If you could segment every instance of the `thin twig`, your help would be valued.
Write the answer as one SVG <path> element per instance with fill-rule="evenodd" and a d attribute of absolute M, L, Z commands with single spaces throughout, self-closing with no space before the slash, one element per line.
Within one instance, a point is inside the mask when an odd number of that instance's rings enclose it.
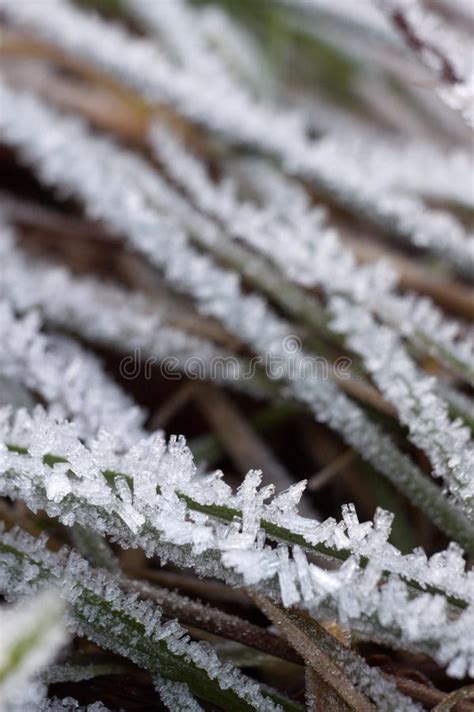
<path fill-rule="evenodd" d="M 320 489 L 341 472 L 346 466 L 350 465 L 356 461 L 358 456 L 353 450 L 349 449 L 335 458 L 334 460 L 320 470 L 308 480 L 308 490 L 315 492 Z"/>
<path fill-rule="evenodd" d="M 241 473 L 245 474 L 251 469 L 260 468 L 264 473 L 265 483 L 272 483 L 278 488 L 285 489 L 295 482 L 287 471 L 280 463 L 270 449 L 259 436 L 240 412 L 229 396 L 222 391 L 207 385 L 200 385 L 196 389 L 198 406 L 210 423 Z"/>

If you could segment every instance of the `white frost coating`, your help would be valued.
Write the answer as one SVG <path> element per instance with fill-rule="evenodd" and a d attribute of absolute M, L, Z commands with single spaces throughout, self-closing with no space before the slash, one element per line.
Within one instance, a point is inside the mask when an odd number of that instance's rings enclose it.
<path fill-rule="evenodd" d="M 243 25 L 234 22 L 228 13 L 216 5 L 205 5 L 200 8 L 197 25 L 197 30 L 219 58 L 228 72 L 239 82 L 243 82 L 255 93 L 262 96 L 266 96 L 275 89 L 272 71 L 262 49 L 254 37 L 244 29 Z M 234 87 L 238 87 L 238 83 L 234 83 Z"/>
<path fill-rule="evenodd" d="M 335 641 L 330 634 L 319 631 L 323 635 L 320 639 L 321 650 L 325 653 L 344 671 L 344 675 L 361 691 L 376 703 L 376 710 L 386 712 L 421 712 L 425 708 L 406 695 L 400 692 L 394 680 L 382 673 L 380 669 L 369 666 L 365 660 L 356 652 Z"/>
<path fill-rule="evenodd" d="M 201 162 L 186 150 L 171 133 L 162 127 L 154 126 L 151 133 L 152 145 L 172 178 L 181 186 L 200 210 L 219 221 L 229 236 L 241 239 L 275 263 L 289 279 L 307 287 L 320 286 L 329 294 L 342 294 L 365 306 L 412 341 L 460 372 L 464 377 L 474 382 L 474 336 L 465 333 L 462 324 L 446 318 L 430 300 L 413 294 L 401 295 L 396 292 L 397 275 L 389 265 L 381 261 L 359 267 L 352 252 L 343 246 L 336 230 L 327 226 L 324 211 L 311 206 L 308 196 L 301 186 L 260 161 L 250 160 L 241 161 L 238 170 L 244 185 L 251 185 L 256 191 L 263 205 L 240 201 L 238 194 L 238 183 L 225 175 L 219 184 L 212 183 Z"/>
<path fill-rule="evenodd" d="M 467 395 L 454 389 L 454 388 L 446 383 L 440 382 L 438 386 L 440 392 L 453 408 L 462 413 L 467 422 L 471 424 L 472 429 L 474 430 L 474 399 Z"/>
<path fill-rule="evenodd" d="M 162 702 L 170 712 L 204 712 L 201 706 L 192 695 L 188 687 L 185 683 L 176 683 L 156 675 L 153 679 L 155 687 L 159 694 Z"/>
<path fill-rule="evenodd" d="M 429 455 L 435 476 L 443 478 L 449 490 L 462 504 L 470 516 L 474 516 L 474 444 L 471 438 L 471 431 L 458 420 L 452 421 L 449 417 L 447 405 L 436 393 L 436 379 L 423 375 L 410 358 L 397 334 L 390 328 L 378 324 L 366 310 L 340 297 L 332 299 L 328 307 L 334 316 L 332 327 L 346 335 L 348 346 L 361 356 L 366 367 L 384 396 L 396 406 L 401 422 L 408 426 L 411 440 Z"/>
<path fill-rule="evenodd" d="M 408 354 L 400 337 L 391 326 L 378 326 L 370 314 L 372 310 L 398 329 L 402 336 L 421 333 L 426 341 L 433 338 L 435 345 L 430 351 L 447 352 L 469 372 L 474 359 L 474 345 L 467 341 L 454 342 L 457 325 L 440 319 L 428 320 L 429 315 L 438 316 L 438 312 L 424 301 L 413 297 L 402 298 L 389 290 L 394 275 L 382 262 L 360 268 L 351 253 L 342 246 L 336 232 L 326 226 L 324 213 L 320 210 L 311 210 L 305 192 L 259 163 L 252 163 L 248 170 L 266 200 L 262 208 L 239 201 L 235 184 L 227 180 L 216 186 L 207 175 L 203 165 L 180 145 L 168 131 L 156 128 L 152 135 L 153 145 L 174 181 L 181 184 L 198 208 L 219 221 L 230 235 L 241 239 L 275 262 L 289 278 L 305 286 L 322 286 L 329 301 L 329 313 L 338 315 L 331 327 L 345 335 L 348 347 L 360 354 L 385 397 L 396 406 L 403 423 L 409 426 L 412 441 L 427 452 L 434 467 L 434 475 L 444 478 L 452 494 L 461 500 L 471 515 L 474 493 L 474 453 L 468 429 L 450 421 L 446 404 L 436 391 L 436 380 L 425 377 Z M 349 296 L 354 303 L 333 297 L 341 293 Z M 413 307 L 410 315 L 404 305 Z"/>
<path fill-rule="evenodd" d="M 225 95 L 243 94 L 244 102 L 246 89 L 240 87 L 239 80 L 243 80 L 248 86 L 253 86 L 258 90 L 262 88 L 262 80 L 268 80 L 268 70 L 256 45 L 242 27 L 232 22 L 229 16 L 218 6 L 193 7 L 185 0 L 163 3 L 151 3 L 146 0 L 124 0 L 125 7 L 141 25 L 146 32 L 157 35 L 161 46 L 165 45 L 174 60 L 201 83 L 206 80 L 218 85 L 220 92 Z"/>
<path fill-rule="evenodd" d="M 422 550 L 403 557 L 388 541 L 393 515 L 378 510 L 374 522 L 359 523 L 353 506 L 343 507 L 343 519 L 339 524 L 331 518 L 321 523 L 298 516 L 297 506 L 303 490 L 300 483 L 266 502 L 274 491 L 271 485 L 259 490 L 261 475 L 252 471 L 236 493 L 224 483 L 220 471 L 198 478 L 192 456 L 182 439 L 171 439 L 167 445 L 159 433 L 135 444 L 127 453 L 117 454 L 111 439 L 101 438 L 89 449 L 79 442 L 72 425 L 56 423 L 38 409 L 32 415 L 20 410 L 13 419 L 4 411 L 1 426 L 1 442 L 27 448 L 29 455 L 11 451 L 4 446 L 0 449 L 1 495 L 23 499 L 32 510 L 42 509 L 68 526 L 78 523 L 127 547 L 141 546 L 148 556 L 158 555 L 207 575 L 216 576 L 234 584 L 262 585 L 264 591 L 280 596 L 286 606 L 299 602 L 314 610 L 330 608 L 342 621 L 392 645 L 403 645 L 428 652 L 457 676 L 474 667 L 474 644 L 469 630 L 474 616 L 473 572 L 466 573 L 461 550 L 455 544 L 428 560 Z M 340 550 L 353 554 L 336 571 L 328 571 L 308 561 L 301 547 L 292 549 L 282 544 L 276 549 L 265 543 L 267 524 L 274 524 L 299 537 L 309 550 L 323 546 L 336 556 Z M 466 603 L 468 607 L 453 619 L 444 596 L 416 592 L 405 583 L 411 580 L 423 588 L 433 587 Z M 225 506 L 241 514 L 228 524 L 185 503 L 191 500 L 197 506 Z M 69 493 L 48 495 L 48 483 L 56 470 L 69 481 Z M 124 488 L 124 476 L 105 479 L 103 470 L 127 473 L 133 480 L 133 490 Z M 48 453 L 60 454 L 68 462 L 46 466 L 42 457 Z M 358 562 L 360 555 L 370 560 L 365 569 Z M 437 622 L 435 630 L 432 625 L 434 608 Z"/>
<path fill-rule="evenodd" d="M 392 233 L 402 240 L 412 244 L 417 248 L 430 250 L 442 260 L 446 260 L 472 280 L 474 273 L 474 236 L 472 232 L 467 233 L 463 225 L 452 215 L 446 211 L 431 209 L 417 196 L 413 195 L 403 188 L 396 189 L 386 185 L 378 179 L 378 174 L 362 173 L 357 163 L 341 166 L 339 149 L 335 147 L 334 140 L 330 138 L 319 142 L 314 146 L 301 151 L 299 156 L 289 156 L 287 168 L 290 173 L 301 176 L 309 180 L 320 180 L 324 188 L 337 198 L 343 204 L 357 210 L 359 214 L 367 217 L 389 234 Z"/>
<path fill-rule="evenodd" d="M 156 32 L 159 36 L 161 42 L 165 44 L 179 64 L 202 81 L 204 79 L 209 80 L 218 85 L 218 91 L 226 93 L 238 91 L 237 86 L 218 56 L 213 52 L 203 36 L 200 26 L 200 11 L 187 5 L 183 0 L 176 0 L 169 2 L 150 3 L 146 0 L 125 0 L 125 6 L 140 22 L 147 30 Z"/>
<path fill-rule="evenodd" d="M 44 696 L 46 688 L 35 676 L 48 665 L 67 641 L 68 637 L 63 623 L 64 605 L 56 591 L 47 590 L 32 600 L 24 601 L 14 607 L 0 607 L 0 627 L 2 638 L 0 649 L 0 712 L 20 712 L 34 709 Z M 19 658 L 14 657 L 20 644 L 26 644 Z"/>
<path fill-rule="evenodd" d="M 322 139 L 320 144 L 325 147 L 326 159 L 344 166 L 344 171 L 360 184 L 364 184 L 379 191 L 392 189 L 398 191 L 408 192 L 432 198 L 449 200 L 471 207 L 474 197 L 474 189 L 472 182 L 474 167 L 473 155 L 469 151 L 458 149 L 443 152 L 432 145 L 398 140 L 394 137 L 389 143 L 381 137 L 375 140 L 372 135 L 360 135 L 346 127 L 345 136 L 339 135 L 335 137 L 331 135 Z"/>
<path fill-rule="evenodd" d="M 83 12 L 64 0 L 43 0 L 41 8 L 35 0 L 24 0 L 20 5 L 12 0 L 0 0 L 0 10 L 5 13 L 9 21 L 20 27 L 33 31 L 54 44 L 88 61 L 92 61 L 105 70 L 119 75 L 122 80 L 135 87 L 152 101 L 175 101 L 195 119 L 206 122 L 206 116 L 219 132 L 219 122 L 222 130 L 246 134 L 248 141 L 268 127 L 268 122 L 274 118 L 271 111 L 262 105 L 256 115 L 254 98 L 242 91 L 232 93 L 227 104 L 222 104 L 221 81 L 210 81 L 207 75 L 205 82 L 198 82 L 196 76 L 174 66 L 158 49 L 154 40 L 133 37 L 123 26 L 102 21 L 96 14 Z M 300 126 L 300 118 L 290 115 L 277 118 L 273 125 L 275 131 L 280 132 L 282 139 L 290 137 L 295 125 Z M 245 123 L 238 129 L 244 112 L 246 117 Z M 50 22 L 45 22 L 45 16 L 51 13 Z"/>
<path fill-rule="evenodd" d="M 302 187 L 262 161 L 245 159 L 239 162 L 244 184 L 250 184 L 264 203 L 260 212 L 249 204 L 239 205 L 234 197 L 234 222 L 242 227 L 249 223 L 247 233 L 251 225 L 263 220 L 268 240 L 255 229 L 247 238 L 277 264 L 291 278 L 305 286 L 323 286 L 326 292 L 342 294 L 367 307 L 386 323 L 411 340 L 415 346 L 428 351 L 474 384 L 474 333 L 463 323 L 449 318 L 429 299 L 413 293 L 400 294 L 397 290 L 398 276 L 393 267 L 381 260 L 360 267 L 349 248 L 343 246 L 336 230 L 325 224 L 323 211 L 312 208 L 306 193 Z M 179 155 L 175 155 L 173 170 L 178 178 L 181 163 Z M 186 181 L 190 181 L 194 173 L 186 161 L 188 171 Z M 225 182 L 226 192 L 232 194 L 232 186 Z M 291 244 L 286 232 L 291 228 Z M 173 150 L 180 152 L 175 140 Z M 202 192 L 206 191 L 209 199 L 209 189 L 203 187 Z M 240 206 L 242 219 L 237 218 Z M 245 221 L 246 212 L 252 217 Z M 275 225 L 272 231 L 272 214 Z M 291 209 L 292 218 L 287 217 Z M 202 182 L 207 185 L 203 175 Z"/>
<path fill-rule="evenodd" d="M 474 276 L 474 238 L 467 236 L 461 224 L 449 213 L 427 209 L 421 200 L 403 191 L 396 192 L 372 185 L 360 180 L 360 171 L 355 175 L 346 172 L 331 160 L 331 142 L 310 141 L 305 134 L 306 119 L 302 114 L 285 112 L 255 101 L 254 97 L 242 90 L 221 91 L 222 83 L 218 78 L 198 80 L 195 74 L 173 65 L 158 50 L 152 40 L 133 38 L 124 28 L 101 20 L 95 15 L 74 8 L 64 0 L 43 0 L 41 6 L 34 0 L 0 0 L 0 8 L 14 24 L 31 30 L 63 49 L 114 74 L 152 101 L 172 103 L 189 118 L 199 122 L 233 142 L 253 145 L 263 152 L 276 155 L 289 173 L 317 182 L 344 204 L 365 214 L 400 239 L 431 250 L 441 258 L 449 261 L 469 277 Z"/>
<path fill-rule="evenodd" d="M 318 419 L 333 428 L 373 466 L 406 492 L 441 528 L 446 527 L 446 516 L 454 526 L 451 535 L 468 546 L 471 524 L 445 500 L 408 457 L 404 455 L 355 402 L 345 395 L 333 381 L 305 377 L 314 359 L 303 352 L 289 353 L 285 346 L 287 338 L 293 331 L 290 325 L 275 315 L 264 300 L 254 294 L 245 295 L 240 286 L 238 274 L 218 267 L 207 255 L 200 253 L 189 244 L 190 232 L 199 231 L 201 244 L 212 247 L 222 236 L 215 225 L 198 214 L 140 158 L 106 139 L 92 135 L 81 120 L 62 115 L 32 95 L 4 88 L 3 94 L 4 106 L 0 116 L 0 126 L 4 138 L 9 144 L 19 147 L 24 158 L 36 167 L 42 180 L 80 198 L 93 216 L 105 220 L 126 238 L 130 247 L 144 255 L 152 265 L 161 269 L 173 287 L 193 296 L 201 312 L 218 318 L 229 331 L 237 335 L 262 357 L 276 359 L 283 377 L 288 380 L 293 395 L 308 406 Z"/>
<path fill-rule="evenodd" d="M 58 553 L 44 551 L 44 541 L 39 542 L 25 532 L 0 533 L 0 590 L 12 599 L 53 582 L 70 606 L 67 618 L 68 625 L 77 635 L 85 635 L 102 647 L 113 650 L 155 674 L 159 671 L 160 662 L 155 650 L 143 645 L 143 640 L 148 638 L 151 645 L 164 644 L 172 656 L 189 664 L 193 664 L 202 671 L 223 690 L 230 690 L 253 709 L 263 712 L 283 712 L 281 707 L 262 695 L 257 683 L 241 673 L 228 662 L 222 663 L 211 647 L 203 643 L 192 641 L 175 619 L 164 623 L 161 619 L 161 609 L 149 601 L 139 601 L 137 594 L 125 594 L 115 580 L 102 571 L 94 569 L 78 554 L 64 549 Z M 124 635 L 122 617 L 132 620 L 134 625 L 144 631 Z M 4 549 L 5 544 L 11 546 L 17 554 L 26 554 L 27 563 Z M 29 576 L 24 575 L 29 569 Z"/>
<path fill-rule="evenodd" d="M 0 375 L 16 380 L 38 394 L 49 404 L 51 413 L 56 417 L 74 419 L 81 437 L 88 439 L 94 438 L 101 428 L 111 432 L 127 447 L 143 435 L 144 412 L 106 374 L 99 360 L 72 340 L 57 336 L 48 335 L 40 331 L 42 324 L 38 313 L 30 312 L 21 318 L 16 317 L 9 302 L 0 298 Z"/>
<path fill-rule="evenodd" d="M 55 697 L 44 701 L 39 705 L 38 712 L 110 712 L 109 708 L 105 707 L 103 703 L 97 702 L 84 706 L 80 705 L 78 701 L 71 697 L 60 699 Z"/>
<path fill-rule="evenodd" d="M 57 327 L 76 332 L 85 338 L 123 353 L 139 349 L 141 358 L 155 358 L 157 362 L 172 357 L 172 361 L 168 361 L 171 370 L 182 369 L 189 359 L 199 358 L 204 369 L 208 369 L 213 358 L 225 358 L 230 355 L 210 342 L 167 324 L 157 305 L 151 302 L 138 292 L 131 292 L 111 283 L 104 283 L 95 278 L 74 275 L 64 267 L 41 260 L 31 259 L 15 245 L 14 235 L 10 228 L 0 224 L 0 259 L 4 268 L 0 273 L 0 297 L 10 301 L 17 312 L 24 313 L 32 309 L 39 309 L 47 322 Z M 227 368 L 226 376 L 239 378 L 239 369 L 235 357 L 231 360 L 234 370 Z"/>
<path fill-rule="evenodd" d="M 392 18 L 396 15 L 403 17 L 411 33 L 420 41 L 422 47 L 415 47 L 421 60 L 436 76 L 440 84 L 437 88 L 438 95 L 452 108 L 460 112 L 468 124 L 474 127 L 474 60 L 472 48 L 472 38 L 470 34 L 452 26 L 442 17 L 438 16 L 418 0 L 377 0 L 377 4 L 383 12 Z M 450 70 L 446 69 L 445 62 L 449 62 Z M 455 76 L 446 76 L 452 72 Z"/>

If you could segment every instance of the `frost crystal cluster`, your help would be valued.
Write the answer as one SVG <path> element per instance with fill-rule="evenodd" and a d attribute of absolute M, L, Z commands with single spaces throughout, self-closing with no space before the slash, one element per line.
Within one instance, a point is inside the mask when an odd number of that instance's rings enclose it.
<path fill-rule="evenodd" d="M 72 425 L 58 425 L 39 410 L 31 416 L 20 410 L 14 419 L 5 411 L 1 439 L 7 444 L 1 454 L 2 494 L 25 500 L 32 511 L 43 509 L 69 526 L 78 523 L 120 542 L 125 547 L 141 546 L 149 557 L 157 554 L 182 565 L 195 565 L 200 573 L 219 577 L 230 583 L 275 585 L 275 592 L 286 606 L 301 602 L 316 611 L 320 605 L 336 609 L 342 621 L 371 629 L 375 615 L 388 627 L 381 639 L 393 641 L 392 627 L 423 650 L 431 650 L 457 674 L 463 674 L 474 663 L 471 635 L 459 635 L 474 614 L 471 602 L 453 626 L 443 596 L 472 601 L 472 575 L 463 573 L 463 559 L 456 547 L 429 561 L 422 555 L 402 557 L 387 542 L 392 516 L 379 510 L 374 523 L 360 524 L 352 507 L 344 508 L 342 523 L 329 519 L 319 525 L 298 516 L 296 507 L 302 494 L 301 484 L 265 503 L 272 493 L 272 487 L 260 489 L 261 473 L 251 472 L 234 495 L 219 472 L 197 477 L 191 454 L 181 439 L 167 444 L 158 434 L 137 443 L 127 452 L 118 454 L 110 438 L 93 443 L 90 450 L 80 444 Z M 330 572 L 308 562 L 303 548 L 318 551 L 322 547 L 335 555 L 342 550 L 352 554 L 337 571 Z M 282 543 L 276 548 L 265 546 L 266 530 L 283 532 L 277 539 L 298 535 L 303 545 L 290 549 Z M 422 594 L 410 605 L 410 581 L 424 587 L 433 586 L 441 591 L 437 596 Z M 219 521 L 223 507 L 235 514 L 227 525 Z M 440 626 L 434 634 L 430 619 L 435 605 Z M 385 606 L 392 595 L 405 605 Z M 356 560 L 363 555 L 371 562 L 364 569 Z M 387 581 L 380 590 L 379 582 L 387 574 Z"/>

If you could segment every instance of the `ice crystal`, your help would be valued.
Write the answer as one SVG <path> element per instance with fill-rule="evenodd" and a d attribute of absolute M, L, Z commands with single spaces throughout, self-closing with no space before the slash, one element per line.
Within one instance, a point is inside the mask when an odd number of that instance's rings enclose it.
<path fill-rule="evenodd" d="M 415 702 L 399 691 L 395 682 L 382 675 L 376 668 L 371 667 L 360 658 L 351 656 L 350 651 L 344 651 L 340 653 L 338 661 L 345 673 L 354 683 L 363 692 L 370 698 L 376 701 L 377 706 L 377 710 L 384 710 L 388 712 L 420 712 L 423 708 L 420 704 Z"/>
<path fill-rule="evenodd" d="M 295 509 L 302 490 L 283 492 L 266 504 L 273 488 L 257 489 L 262 476 L 251 472 L 235 494 L 222 480 L 219 472 L 198 478 L 189 450 L 182 440 L 171 440 L 168 446 L 159 434 L 134 445 L 129 452 L 117 454 L 109 440 L 100 440 L 89 449 L 79 442 L 72 426 L 56 424 L 38 409 L 32 416 L 22 410 L 12 419 L 7 415 L 2 424 L 2 442 L 6 444 L 0 452 L 2 494 L 23 499 L 32 510 L 43 509 L 70 527 L 74 522 L 119 541 L 124 547 L 140 545 L 149 556 L 162 555 L 178 564 L 194 567 L 198 573 L 220 577 L 229 582 L 261 586 L 279 596 L 286 606 L 302 601 L 311 610 L 330 609 L 345 623 L 369 632 L 374 637 L 394 645 L 393 630 L 397 630 L 400 641 L 432 654 L 456 675 L 472 666 L 472 641 L 469 635 L 459 635 L 463 624 L 467 633 L 473 613 L 472 574 L 464 574 L 462 552 L 455 546 L 429 560 L 420 551 L 404 557 L 387 542 L 392 516 L 379 510 L 373 523 L 359 523 L 353 507 L 345 507 L 341 524 L 331 519 L 319 524 L 299 516 Z M 334 572 L 310 562 L 303 549 L 282 543 L 276 549 L 265 544 L 265 533 L 274 526 L 300 537 L 308 551 L 321 545 L 353 554 Z M 467 603 L 467 608 L 452 621 L 447 600 L 440 594 L 421 593 L 413 598 L 410 580 L 424 588 L 433 587 Z M 220 521 L 222 505 L 239 515 L 241 520 Z M 49 453 L 60 453 L 66 463 L 46 464 L 44 458 Z M 438 624 L 434 634 L 431 619 L 435 607 Z M 12 444 L 28 449 L 28 454 L 12 451 Z M 130 480 L 119 474 L 110 480 L 110 472 L 128 473 Z M 364 556 L 370 561 L 366 568 L 357 561 Z M 209 514 L 194 514 L 203 507 Z"/>
<path fill-rule="evenodd" d="M 371 315 L 357 305 L 352 305 L 345 299 L 335 297 L 330 306 L 335 318 L 333 324 L 334 328 L 348 335 L 349 346 L 364 358 L 364 362 L 379 388 L 389 401 L 396 405 L 401 421 L 408 426 L 413 442 L 428 454 L 433 465 L 434 474 L 443 478 L 453 495 L 459 498 L 472 516 L 474 512 L 474 444 L 471 438 L 471 431 L 459 421 L 450 421 L 446 403 L 436 394 L 434 378 L 422 375 L 409 356 L 396 334 L 389 328 L 377 324 Z"/>
<path fill-rule="evenodd" d="M 282 708 L 261 694 L 258 684 L 245 676 L 229 663 L 222 663 L 210 646 L 192 641 L 176 621 L 162 621 L 160 609 L 149 602 L 140 601 L 135 594 L 125 594 L 118 583 L 101 571 L 94 570 L 75 552 L 44 553 L 36 541 L 25 532 L 2 533 L 0 540 L 0 590 L 11 599 L 42 588 L 46 582 L 55 584 L 69 605 L 68 625 L 76 634 L 85 635 L 100 645 L 126 657 L 154 674 L 161 674 L 160 665 L 164 648 L 168 674 L 172 680 L 178 665 L 189 665 L 205 679 L 210 690 L 221 690 L 224 697 L 227 692 L 253 709 L 263 712 L 282 712 Z M 25 568 L 30 567 L 30 576 L 17 577 L 18 571 L 25 575 Z M 179 667 L 178 675 L 184 674 Z"/>
<path fill-rule="evenodd" d="M 155 687 L 159 693 L 161 700 L 166 707 L 172 712 L 177 709 L 181 712 L 202 712 L 203 708 L 199 704 L 192 695 L 188 687 L 185 683 L 177 683 L 164 679 L 159 676 L 155 676 L 154 681 Z"/>
<path fill-rule="evenodd" d="M 21 318 L 16 317 L 9 302 L 0 300 L 0 375 L 22 383 L 32 391 L 40 395 L 58 418 L 73 418 L 83 438 L 93 438 L 100 429 L 106 429 L 127 447 L 143 434 L 144 414 L 106 374 L 99 360 L 71 340 L 64 337 L 52 336 L 41 332 L 41 322 L 38 313 L 32 312 Z"/>

